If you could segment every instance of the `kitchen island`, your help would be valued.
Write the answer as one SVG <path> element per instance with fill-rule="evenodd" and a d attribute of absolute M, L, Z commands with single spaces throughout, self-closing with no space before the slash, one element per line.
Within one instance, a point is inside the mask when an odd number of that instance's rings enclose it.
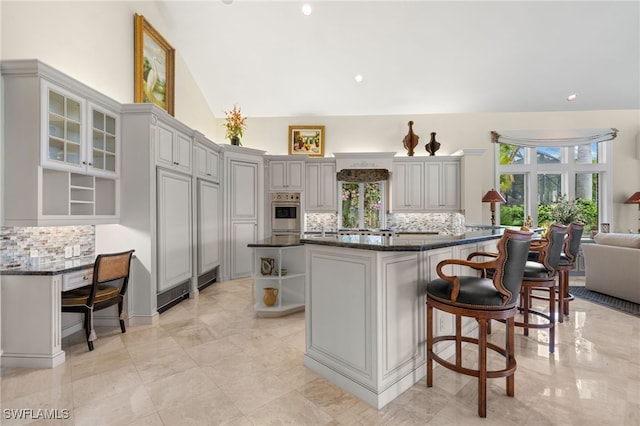
<path fill-rule="evenodd" d="M 492 228 L 455 235 L 413 235 L 409 238 L 355 235 L 330 236 L 306 235 L 299 240 L 305 245 L 305 300 L 306 344 L 303 364 L 330 381 L 375 407 L 380 409 L 425 376 L 426 309 L 425 288 L 428 281 L 436 277 L 435 270 L 440 261 L 449 258 L 466 258 L 472 251 L 495 251 L 497 241 L 502 235 L 503 229 Z M 452 334 L 455 319 L 448 314 L 436 311 L 434 319 L 436 325 L 435 334 Z M 452 342 L 444 342 L 435 350 L 442 356 L 446 357 L 453 353 Z M 473 333 L 475 322 L 464 322 L 465 333 Z M 462 267 L 456 266 L 455 273 L 463 272 Z"/>

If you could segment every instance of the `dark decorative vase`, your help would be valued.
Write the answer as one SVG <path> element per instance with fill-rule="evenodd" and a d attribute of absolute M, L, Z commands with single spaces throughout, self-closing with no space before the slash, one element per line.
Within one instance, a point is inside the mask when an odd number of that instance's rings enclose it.
<path fill-rule="evenodd" d="M 408 121 L 409 130 L 408 134 L 404 137 L 403 141 L 403 145 L 408 152 L 407 156 L 414 156 L 414 149 L 418 144 L 419 136 L 414 133 L 412 127 L 414 123 L 413 121 Z"/>
<path fill-rule="evenodd" d="M 434 156 L 436 152 L 440 147 L 440 143 L 435 140 L 436 133 L 435 132 L 431 132 L 431 138 L 430 142 L 425 145 L 425 147 L 426 151 L 431 155 L 429 156 Z"/>
<path fill-rule="evenodd" d="M 240 146 L 240 138 L 236 136 L 230 138 L 230 141 L 232 145 Z"/>

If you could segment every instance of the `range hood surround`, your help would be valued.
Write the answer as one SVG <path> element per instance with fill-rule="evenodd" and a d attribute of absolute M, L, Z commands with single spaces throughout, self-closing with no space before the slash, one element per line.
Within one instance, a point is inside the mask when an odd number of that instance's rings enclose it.
<path fill-rule="evenodd" d="M 391 172 L 392 168 L 393 160 L 397 153 L 395 152 L 369 152 L 367 153 L 333 153 L 333 155 L 336 159 L 336 170 L 339 171 L 346 169 L 385 169 Z"/>

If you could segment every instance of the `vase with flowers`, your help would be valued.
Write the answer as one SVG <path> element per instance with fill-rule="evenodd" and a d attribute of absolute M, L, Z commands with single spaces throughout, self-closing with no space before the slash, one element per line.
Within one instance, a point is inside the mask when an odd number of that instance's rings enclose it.
<path fill-rule="evenodd" d="M 243 133 L 246 128 L 246 117 L 241 116 L 241 109 L 236 105 L 234 105 L 232 110 L 224 112 L 226 117 L 224 125 L 226 129 L 226 138 L 230 140 L 231 144 L 234 145 L 242 146 L 240 139 L 243 135 Z"/>

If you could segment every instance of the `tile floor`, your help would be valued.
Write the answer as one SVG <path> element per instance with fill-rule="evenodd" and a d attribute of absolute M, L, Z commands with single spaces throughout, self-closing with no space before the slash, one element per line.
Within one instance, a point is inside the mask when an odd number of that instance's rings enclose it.
<path fill-rule="evenodd" d="M 516 329 L 517 347 L 516 397 L 510 398 L 504 394 L 504 379 L 489 380 L 487 419 L 477 417 L 477 380 L 438 367 L 432 388 L 426 388 L 424 379 L 379 411 L 353 397 L 302 366 L 304 346 L 304 312 L 278 319 L 257 319 L 251 307 L 251 279 L 223 282 L 203 290 L 198 300 L 187 300 L 160 315 L 159 325 L 131 327 L 124 335 L 116 329 L 99 329 L 94 352 L 88 352 L 81 332 L 63 340 L 68 362 L 54 369 L 3 369 L 0 378 L 1 424 L 110 425 L 446 425 L 640 425 L 640 319 L 578 299 L 571 303 L 571 317 L 557 328 L 555 355 L 548 354 L 545 332 L 532 332 L 531 337 L 523 337 L 521 329 Z M 17 420 L 13 410 L 33 410 L 29 420 Z M 33 421 L 45 415 L 38 408 L 68 419 Z M 502 338 L 499 326 L 494 328 L 493 338 Z"/>

